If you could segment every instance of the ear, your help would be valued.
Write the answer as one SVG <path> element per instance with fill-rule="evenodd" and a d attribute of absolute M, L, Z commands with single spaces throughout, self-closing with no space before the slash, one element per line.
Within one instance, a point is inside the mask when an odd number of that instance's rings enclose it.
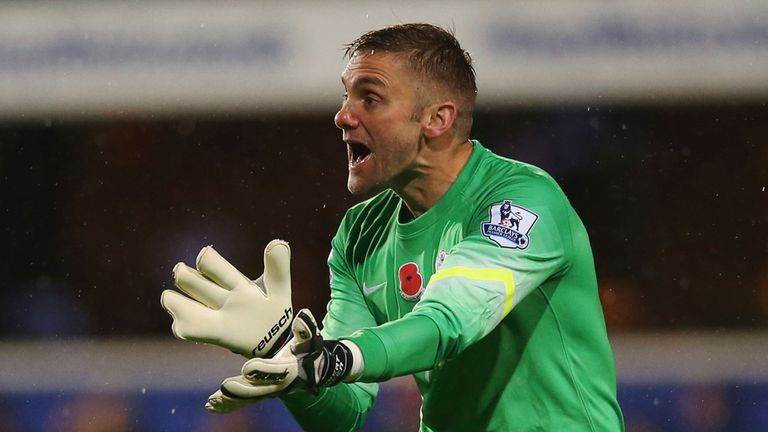
<path fill-rule="evenodd" d="M 433 139 L 438 137 L 451 130 L 456 119 L 457 113 L 457 109 L 456 104 L 450 101 L 444 101 L 432 105 L 425 109 L 424 113 L 428 115 L 424 120 L 423 132 L 426 138 Z"/>

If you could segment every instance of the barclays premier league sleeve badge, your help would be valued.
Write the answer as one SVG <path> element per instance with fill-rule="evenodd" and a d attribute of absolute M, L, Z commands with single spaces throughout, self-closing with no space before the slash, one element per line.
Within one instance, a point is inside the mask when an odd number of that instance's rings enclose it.
<path fill-rule="evenodd" d="M 524 249 L 528 247 L 529 241 L 528 234 L 537 220 L 539 216 L 524 208 L 512 204 L 509 200 L 491 205 L 489 209 L 490 217 L 490 221 L 482 223 L 482 234 L 491 240 L 501 247 L 515 249 Z"/>

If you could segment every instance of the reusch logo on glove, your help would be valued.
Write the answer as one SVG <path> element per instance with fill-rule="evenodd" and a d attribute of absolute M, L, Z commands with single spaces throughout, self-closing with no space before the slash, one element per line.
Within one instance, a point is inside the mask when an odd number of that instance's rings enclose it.
<path fill-rule="evenodd" d="M 255 371 L 249 374 L 248 373 L 248 378 L 253 381 L 265 382 L 280 382 L 284 380 L 288 375 L 287 369 L 285 372 L 278 373 L 274 373 L 259 371 Z"/>
<path fill-rule="evenodd" d="M 292 307 L 290 307 L 285 309 L 284 314 L 271 328 L 268 332 L 262 339 L 259 343 L 257 347 L 252 352 L 255 357 L 257 351 L 262 351 L 266 346 L 272 339 L 274 337 L 281 333 L 281 329 L 289 322 L 291 321 L 292 315 Z M 277 343 L 270 352 L 274 350 L 275 347 L 279 348 Z"/>

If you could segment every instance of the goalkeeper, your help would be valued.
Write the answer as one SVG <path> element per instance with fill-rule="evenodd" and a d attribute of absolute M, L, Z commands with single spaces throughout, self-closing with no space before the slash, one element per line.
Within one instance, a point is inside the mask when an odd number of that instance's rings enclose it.
<path fill-rule="evenodd" d="M 280 337 L 291 331 L 292 340 L 253 350 L 254 343 L 279 320 L 290 301 L 268 305 L 259 296 L 252 309 L 269 314 L 269 323 L 250 322 L 254 340 L 235 350 L 249 355 L 240 375 L 227 379 L 206 405 L 213 412 L 226 412 L 267 397 L 279 396 L 305 430 L 354 430 L 361 427 L 375 400 L 379 382 L 412 373 L 422 395 L 421 431 L 623 431 L 622 415 L 616 399 L 615 371 L 599 300 L 592 254 L 585 227 L 554 180 L 539 168 L 497 156 L 469 137 L 477 87 L 470 57 L 448 31 L 426 24 L 405 24 L 368 32 L 347 46 L 348 63 L 341 76 L 345 98 L 335 118 L 348 151 L 348 189 L 354 194 L 377 194 L 348 211 L 330 245 L 331 297 L 320 332 L 308 310 L 295 313 L 291 326 L 279 327 Z M 199 340 L 222 344 L 223 333 L 214 331 Z M 259 292 L 270 290 L 262 278 Z"/>

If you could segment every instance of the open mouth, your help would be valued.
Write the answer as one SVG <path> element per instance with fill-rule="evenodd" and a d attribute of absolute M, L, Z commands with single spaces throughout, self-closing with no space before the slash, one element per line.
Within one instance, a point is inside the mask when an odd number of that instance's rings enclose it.
<path fill-rule="evenodd" d="M 363 163 L 371 157 L 371 151 L 368 147 L 363 144 L 354 142 L 347 142 L 348 149 L 348 153 L 349 163 L 351 167 L 357 166 Z"/>

